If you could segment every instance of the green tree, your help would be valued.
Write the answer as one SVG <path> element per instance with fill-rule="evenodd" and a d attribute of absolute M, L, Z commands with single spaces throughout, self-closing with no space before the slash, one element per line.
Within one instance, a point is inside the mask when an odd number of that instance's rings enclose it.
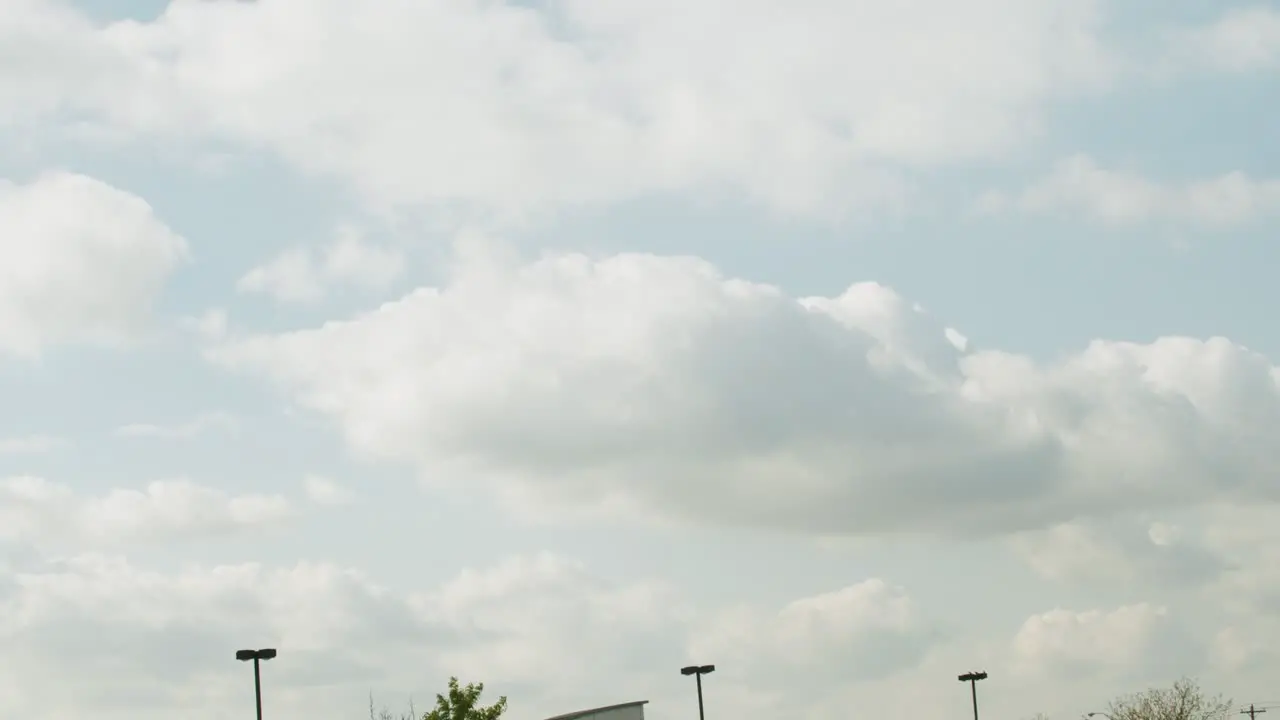
<path fill-rule="evenodd" d="M 1232 711 L 1232 703 L 1220 696 L 1208 697 L 1194 680 L 1183 677 L 1168 688 L 1153 688 L 1143 692 L 1117 698 L 1110 703 L 1107 713 L 1115 720 L 1222 720 Z"/>
<path fill-rule="evenodd" d="M 457 677 L 451 677 L 449 681 L 447 695 L 437 694 L 435 708 L 424 714 L 422 720 L 498 720 L 507 709 L 507 697 L 503 696 L 490 706 L 483 706 L 478 703 L 484 687 L 483 683 L 470 683 L 464 686 L 460 685 Z"/>

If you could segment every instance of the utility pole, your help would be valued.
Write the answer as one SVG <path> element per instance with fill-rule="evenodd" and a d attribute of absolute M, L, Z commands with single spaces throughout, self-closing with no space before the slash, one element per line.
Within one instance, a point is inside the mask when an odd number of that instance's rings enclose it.
<path fill-rule="evenodd" d="M 1239 713 L 1243 715 L 1245 714 L 1249 715 L 1251 720 L 1256 720 L 1256 715 L 1261 714 L 1266 712 L 1266 708 L 1260 709 L 1255 708 L 1254 704 L 1251 704 L 1248 709 L 1242 709 Z"/>

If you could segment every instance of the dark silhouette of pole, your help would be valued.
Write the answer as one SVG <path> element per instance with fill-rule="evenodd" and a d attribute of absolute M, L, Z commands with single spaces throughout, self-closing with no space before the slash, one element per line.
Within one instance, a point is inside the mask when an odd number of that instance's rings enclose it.
<path fill-rule="evenodd" d="M 988 675 L 986 672 L 971 672 L 959 676 L 958 679 L 961 682 L 968 682 L 971 686 L 972 701 L 974 716 L 974 720 L 978 720 L 978 706 L 976 692 L 976 681 L 987 679 Z"/>
<path fill-rule="evenodd" d="M 236 659 L 242 661 L 252 660 L 254 669 L 254 679 L 256 710 L 257 720 L 262 720 L 262 707 L 260 673 L 260 660 L 268 660 L 277 656 L 277 650 L 270 648 L 255 650 L 240 650 L 236 652 Z"/>
<path fill-rule="evenodd" d="M 971 681 L 971 693 L 974 716 L 974 720 L 978 720 L 979 715 L 978 711 L 976 693 L 976 681 Z M 261 720 L 260 716 L 258 720 Z"/>
<path fill-rule="evenodd" d="M 257 720 L 262 720 L 261 682 L 260 681 L 260 659 L 255 656 L 253 660 L 254 674 L 255 694 L 256 712 Z"/>
<path fill-rule="evenodd" d="M 1240 712 L 1240 714 L 1246 714 L 1250 716 L 1251 720 L 1255 720 L 1256 714 L 1264 713 L 1267 711 L 1265 708 L 1259 709 L 1255 708 L 1254 704 L 1251 704 L 1247 710 L 1243 709 Z"/>
<path fill-rule="evenodd" d="M 696 683 L 698 700 L 699 716 L 699 720 L 705 720 L 704 706 L 701 679 L 701 673 L 696 674 Z"/>
<path fill-rule="evenodd" d="M 688 666 L 681 669 L 681 674 L 686 676 L 691 675 L 695 676 L 696 681 L 699 715 L 699 720 L 705 720 L 703 697 L 701 678 L 704 674 L 708 674 L 715 671 L 715 665 L 703 665 L 701 666 Z"/>

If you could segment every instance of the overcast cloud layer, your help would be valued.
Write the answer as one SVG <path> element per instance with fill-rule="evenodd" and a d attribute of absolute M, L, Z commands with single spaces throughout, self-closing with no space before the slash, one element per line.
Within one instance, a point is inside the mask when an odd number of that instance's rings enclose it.
<path fill-rule="evenodd" d="M 252 711 L 252 682 L 235 649 L 278 647 L 263 673 L 267 714 L 357 718 L 374 704 L 423 710 L 451 673 L 509 696 L 515 720 L 643 699 L 653 720 L 685 717 L 696 700 L 681 665 L 716 663 L 704 690 L 713 717 L 968 716 L 960 672 L 986 669 L 982 707 L 1005 718 L 1101 711 L 1112 696 L 1190 675 L 1244 703 L 1267 704 L 1280 646 L 1280 339 L 1275 323 L 1280 156 L 1264 137 L 1280 96 L 1280 8 L 1270 3 L 1172 3 L 1155 11 L 1118 0 L 805 0 L 801 2 L 197 0 L 8 0 L 0 23 L 0 327 L 0 714 L 54 718 L 230 718 Z"/>

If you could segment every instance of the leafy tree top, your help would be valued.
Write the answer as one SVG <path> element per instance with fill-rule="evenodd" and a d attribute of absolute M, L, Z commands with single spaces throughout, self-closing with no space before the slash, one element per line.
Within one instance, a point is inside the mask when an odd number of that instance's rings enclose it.
<path fill-rule="evenodd" d="M 457 677 L 451 677 L 449 681 L 447 695 L 437 694 L 435 708 L 424 714 L 422 720 L 499 720 L 507 708 L 507 697 L 503 696 L 490 706 L 483 706 L 478 703 L 484 687 L 483 683 L 469 683 L 462 687 Z"/>

